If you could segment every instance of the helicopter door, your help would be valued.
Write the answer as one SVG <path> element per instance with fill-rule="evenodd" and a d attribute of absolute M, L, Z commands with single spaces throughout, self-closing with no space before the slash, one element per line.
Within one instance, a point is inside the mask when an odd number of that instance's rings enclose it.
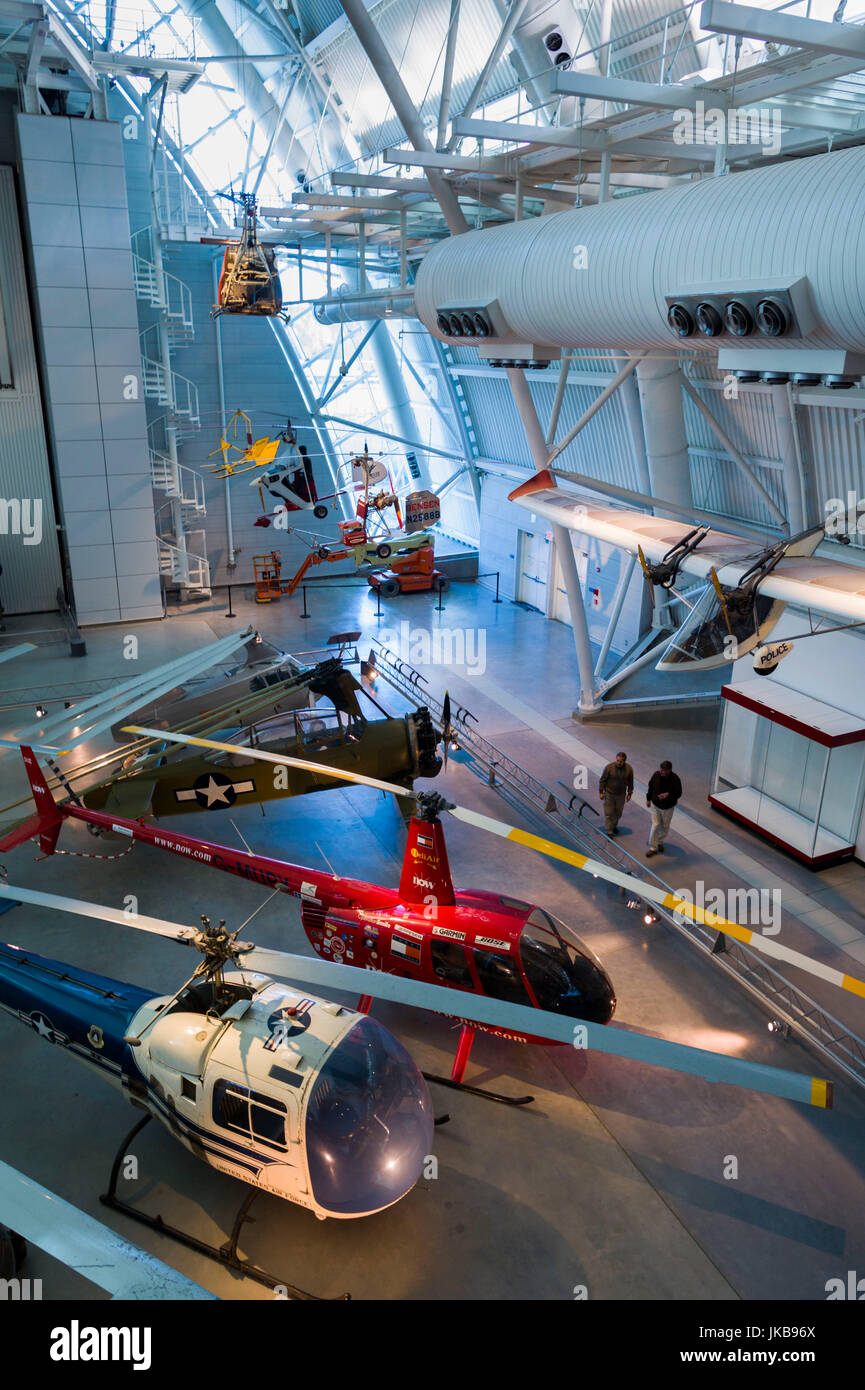
<path fill-rule="evenodd" d="M 448 986 L 474 990 L 476 986 L 470 967 L 470 958 L 464 943 L 434 936 L 431 941 L 431 956 L 433 972 L 440 981 Z"/>
<path fill-rule="evenodd" d="M 473 952 L 475 966 L 483 993 L 490 997 L 511 1003 L 532 1007 L 534 1003 L 526 989 L 517 961 L 511 957 L 486 949 L 475 948 Z"/>

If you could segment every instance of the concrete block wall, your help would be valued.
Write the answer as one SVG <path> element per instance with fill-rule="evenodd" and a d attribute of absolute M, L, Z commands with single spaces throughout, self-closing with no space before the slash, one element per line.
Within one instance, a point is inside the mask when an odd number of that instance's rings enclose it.
<path fill-rule="evenodd" d="M 16 122 L 25 219 L 28 229 L 47 410 L 78 620 L 81 625 L 156 617 L 162 610 L 141 369 L 121 131 L 117 123 L 55 117 L 17 115 Z"/>

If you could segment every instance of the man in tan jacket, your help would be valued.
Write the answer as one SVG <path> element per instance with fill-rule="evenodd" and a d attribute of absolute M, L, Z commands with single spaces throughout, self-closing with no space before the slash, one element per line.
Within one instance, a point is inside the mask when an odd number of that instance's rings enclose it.
<path fill-rule="evenodd" d="M 618 824 L 627 801 L 631 800 L 634 784 L 634 776 L 632 767 L 627 761 L 627 754 L 620 751 L 613 762 L 608 763 L 603 770 L 599 782 L 599 794 L 604 803 L 606 833 L 611 836 L 618 834 Z"/>

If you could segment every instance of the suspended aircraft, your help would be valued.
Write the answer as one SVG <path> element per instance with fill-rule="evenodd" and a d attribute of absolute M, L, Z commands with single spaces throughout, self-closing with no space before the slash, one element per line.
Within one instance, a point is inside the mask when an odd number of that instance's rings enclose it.
<path fill-rule="evenodd" d="M 210 812 L 324 790 L 330 785 L 313 773 L 288 765 L 280 778 L 250 755 L 256 745 L 276 754 L 302 754 L 311 767 L 335 765 L 404 782 L 400 796 L 406 798 L 416 777 L 435 778 L 443 764 L 435 751 L 440 737 L 425 706 L 405 716 L 390 716 L 336 656 L 297 673 L 280 667 L 251 679 L 251 694 L 240 693 L 233 702 L 208 708 L 180 725 L 182 731 L 223 731 L 229 740 L 218 750 L 172 757 L 175 748 L 167 718 L 145 743 L 129 744 L 122 771 L 77 794 L 85 807 L 133 817 L 163 817 L 190 812 Z M 299 709 L 300 698 L 327 700 L 333 708 Z M 357 699 L 361 690 L 381 717 L 368 718 Z"/>
<path fill-rule="evenodd" d="M 767 641 L 789 603 L 841 619 L 844 629 L 865 624 L 865 571 L 835 560 L 816 558 L 814 553 L 825 533 L 823 525 L 761 548 L 740 537 L 703 524 L 693 526 L 618 507 L 598 506 L 593 499 L 559 489 L 550 470 L 542 470 L 509 494 L 509 499 L 548 521 L 622 548 L 638 557 L 649 585 L 668 591 L 690 609 L 688 617 L 669 641 L 656 668 L 659 672 L 718 668 L 751 652 L 757 674 L 769 674 L 793 648 L 793 641 L 837 631 L 842 628 L 817 626 L 780 644 Z M 694 605 L 675 588 L 680 573 L 710 581 L 700 599 Z"/>
<path fill-rule="evenodd" d="M 360 990 L 360 1012 L 367 1012 L 373 998 L 394 998 L 454 1016 L 462 1027 L 451 1077 L 431 1079 L 461 1087 L 476 1028 L 516 1041 L 537 1042 L 588 1039 L 587 1046 L 719 1080 L 747 1079 L 744 1084 L 823 1107 L 832 1107 L 831 1084 L 802 1077 L 781 1082 L 776 1070 L 634 1033 L 607 1028 L 617 1003 L 612 982 L 602 963 L 571 928 L 542 909 L 498 891 L 454 889 L 440 817 L 445 809 L 462 821 L 521 844 L 651 898 L 661 891 L 552 842 L 450 803 L 434 793 L 420 793 L 409 828 L 399 887 L 395 889 L 291 864 L 89 810 L 71 801 L 54 804 L 33 749 L 21 750 L 38 810 L 27 822 L 0 840 L 0 851 L 9 851 L 36 836 L 44 856 L 54 853 L 64 820 L 82 821 L 299 898 L 302 924 L 318 958 L 293 967 L 293 978 L 309 983 L 334 980 L 335 987 Z M 841 984 L 842 976 L 779 944 L 667 894 L 660 894 L 663 902 L 758 948 Z M 319 777 L 351 781 L 393 792 L 393 784 L 300 763 Z M 467 1086 L 475 1094 L 510 1104 L 524 1104 L 531 1098 L 511 1098 Z M 278 764 L 288 761 L 260 750 L 250 750 L 263 761 Z M 9 888 L 5 896 L 36 902 L 28 891 Z M 843 986 L 865 994 L 865 984 L 854 981 Z M 410 985 L 416 993 L 394 991 L 395 984 Z M 106 915 L 91 905 L 80 910 Z M 327 972 L 334 966 L 344 973 L 336 977 Z M 107 920 L 124 920 L 121 912 Z"/>
<path fill-rule="evenodd" d="M 218 304 L 211 312 L 211 317 L 227 314 L 250 315 L 289 318 L 283 309 L 283 295 L 273 247 L 263 246 L 257 234 L 257 201 L 254 194 L 245 193 L 226 195 L 242 209 L 242 226 L 239 243 L 226 243 L 218 290 Z"/>

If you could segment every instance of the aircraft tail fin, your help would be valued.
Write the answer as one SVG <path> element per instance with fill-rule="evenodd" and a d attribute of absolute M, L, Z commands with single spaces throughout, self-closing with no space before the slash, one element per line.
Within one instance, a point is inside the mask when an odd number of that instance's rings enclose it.
<path fill-rule="evenodd" d="M 34 753 L 29 746 L 23 745 L 21 749 L 37 812 L 0 840 L 0 851 L 10 850 L 38 835 L 40 846 L 44 854 L 54 853 L 64 817 L 56 804 Z"/>
<path fill-rule="evenodd" d="M 556 488 L 556 481 L 549 469 L 542 469 L 525 482 L 521 484 L 508 494 L 508 500 L 513 501 L 536 492 Z"/>
<path fill-rule="evenodd" d="M 442 825 L 437 819 L 431 822 L 414 815 L 410 821 L 399 889 L 400 900 L 405 903 L 437 907 L 453 906 L 455 901 L 454 891 Z"/>

